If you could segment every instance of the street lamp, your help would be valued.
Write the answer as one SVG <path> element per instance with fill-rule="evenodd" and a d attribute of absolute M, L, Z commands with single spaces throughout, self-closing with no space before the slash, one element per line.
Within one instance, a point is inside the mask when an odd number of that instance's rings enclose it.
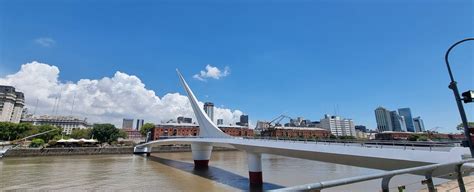
<path fill-rule="evenodd" d="M 467 119 L 464 108 L 462 102 L 463 101 L 466 103 L 470 101 L 472 101 L 472 91 L 470 91 L 463 93 L 464 100 L 463 98 L 462 100 L 457 86 L 457 82 L 454 79 L 450 66 L 448 59 L 449 54 L 452 49 L 456 46 L 464 42 L 469 41 L 473 41 L 474 39 L 474 38 L 467 38 L 453 44 L 447 51 L 445 55 L 445 60 L 448 70 L 451 81 L 449 87 L 453 91 L 455 98 L 459 111 L 461 118 L 464 130 L 464 134 L 466 138 L 467 141 L 464 141 L 462 145 L 470 147 L 471 157 L 474 157 L 474 148 L 472 139 L 470 135 L 470 129 L 468 125 Z"/>

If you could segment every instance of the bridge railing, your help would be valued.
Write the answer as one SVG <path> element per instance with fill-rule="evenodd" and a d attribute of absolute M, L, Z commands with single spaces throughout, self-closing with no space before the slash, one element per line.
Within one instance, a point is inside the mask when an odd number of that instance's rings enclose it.
<path fill-rule="evenodd" d="M 318 191 L 329 188 L 362 182 L 377 179 L 382 179 L 381 186 L 383 192 L 388 192 L 390 188 L 389 187 L 390 180 L 395 176 L 405 174 L 424 173 L 425 177 L 425 180 L 421 181 L 422 184 L 426 184 L 429 192 L 435 192 L 436 190 L 433 181 L 433 172 L 437 170 L 454 170 L 454 172 L 447 171 L 443 173 L 438 173 L 437 177 L 442 176 L 455 175 L 458 183 L 459 189 L 462 192 L 466 192 L 466 190 L 463 178 L 463 172 L 469 172 L 473 170 L 461 170 L 462 166 L 466 163 L 470 163 L 474 162 L 474 159 L 467 159 L 460 161 L 445 163 L 422 166 L 410 168 L 402 169 L 367 175 L 353 177 L 313 183 L 272 190 L 277 192 L 288 191 Z M 403 191 L 406 186 L 398 186 L 399 190 Z"/>
<path fill-rule="evenodd" d="M 318 144 L 334 145 L 355 146 L 371 148 L 402 148 L 406 150 L 430 150 L 428 151 L 437 150 L 447 150 L 452 147 L 459 146 L 458 142 L 443 142 L 439 143 L 423 142 L 396 141 L 374 140 L 360 141 L 362 140 L 353 140 L 319 139 L 306 139 L 302 138 L 272 137 L 242 137 L 245 139 L 251 139 L 268 140 L 286 142 L 314 143 Z"/>
<path fill-rule="evenodd" d="M 448 151 L 451 147 L 459 146 L 459 142 L 438 142 L 434 143 L 430 142 L 421 142 L 399 141 L 373 140 L 348 140 L 326 139 L 309 139 L 299 138 L 277 137 L 233 137 L 230 139 L 252 139 L 268 141 L 286 142 L 311 143 L 329 145 L 334 145 L 353 146 L 369 148 L 394 148 L 408 150 L 418 150 L 441 151 Z M 210 137 L 192 136 L 160 136 L 159 139 L 166 139 L 189 138 L 200 138 L 204 139 Z"/>

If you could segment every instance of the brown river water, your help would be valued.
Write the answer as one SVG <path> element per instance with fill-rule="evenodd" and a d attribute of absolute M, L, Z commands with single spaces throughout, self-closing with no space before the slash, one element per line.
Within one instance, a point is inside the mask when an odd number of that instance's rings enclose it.
<path fill-rule="evenodd" d="M 245 153 L 237 151 L 214 151 L 210 163 L 210 168 L 206 170 L 194 170 L 190 152 L 163 153 L 155 153 L 150 157 L 130 155 L 63 156 L 47 157 L 8 158 L 0 159 L 0 190 L 70 191 L 250 191 L 259 191 L 335 179 L 380 172 L 378 170 L 368 169 L 306 160 L 270 155 L 263 155 L 262 160 L 264 184 L 262 188 L 250 188 L 248 184 L 248 175 L 247 162 Z M 380 191 L 380 179 L 324 190 L 322 191 Z M 402 175 L 394 178 L 390 184 L 395 192 L 398 185 L 403 184 L 407 186 L 408 191 L 415 191 L 423 187 L 420 183 L 422 176 Z M 434 183 L 442 181 L 436 179 Z"/>

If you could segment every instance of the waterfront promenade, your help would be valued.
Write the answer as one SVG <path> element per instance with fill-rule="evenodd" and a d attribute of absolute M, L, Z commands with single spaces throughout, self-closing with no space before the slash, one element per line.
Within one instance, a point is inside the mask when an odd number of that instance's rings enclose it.
<path fill-rule="evenodd" d="M 456 180 L 452 180 L 447 182 L 439 184 L 435 186 L 438 192 L 456 192 L 460 191 Z M 474 191 L 474 176 L 465 176 L 464 179 L 465 187 L 467 191 Z M 428 189 L 426 188 L 424 189 L 417 191 L 419 192 L 428 192 Z"/>
<path fill-rule="evenodd" d="M 26 157 L 49 156 L 59 156 L 82 155 L 108 155 L 129 154 L 133 154 L 133 147 L 75 147 L 73 148 L 19 148 L 11 149 L 6 152 L 3 157 L 5 158 L 14 157 Z M 191 150 L 190 145 L 184 145 L 182 146 L 165 146 L 155 147 L 153 150 L 154 153 L 181 152 L 190 152 Z M 231 151 L 235 149 L 217 147 L 212 150 L 217 151 Z"/>

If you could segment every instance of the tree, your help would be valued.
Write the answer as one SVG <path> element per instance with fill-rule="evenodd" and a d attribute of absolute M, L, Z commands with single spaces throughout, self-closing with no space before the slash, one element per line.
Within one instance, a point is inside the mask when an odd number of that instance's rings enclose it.
<path fill-rule="evenodd" d="M 350 140 L 357 139 L 353 136 L 340 136 L 337 138 L 344 140 Z"/>
<path fill-rule="evenodd" d="M 140 132 L 143 136 L 147 136 L 145 135 L 155 127 L 155 125 L 151 123 L 146 123 L 141 127 Z"/>
<path fill-rule="evenodd" d="M 44 140 L 40 138 L 35 138 L 37 139 L 33 139 L 30 145 L 30 147 L 39 147 L 43 145 L 44 145 L 45 141 Z"/>
<path fill-rule="evenodd" d="M 73 129 L 71 134 L 70 135 L 71 138 L 78 139 L 85 138 L 87 139 L 91 137 L 91 129 Z"/>
<path fill-rule="evenodd" d="M 410 141 L 417 141 L 420 136 L 415 134 L 411 134 L 413 135 L 409 135 L 409 137 L 407 139 Z"/>
<path fill-rule="evenodd" d="M 456 128 L 459 130 L 463 130 L 464 128 L 462 123 L 459 124 L 459 126 L 458 124 Z M 468 122 L 468 127 L 473 128 L 474 128 L 474 122 Z"/>
<path fill-rule="evenodd" d="M 428 137 L 426 135 L 423 135 L 419 136 L 420 137 L 416 140 L 419 141 L 428 141 Z"/>
<path fill-rule="evenodd" d="M 55 136 L 60 135 L 61 135 L 61 128 L 50 125 L 43 125 L 35 127 L 37 129 L 33 131 L 36 132 L 32 134 L 34 134 L 41 133 L 52 130 L 52 131 L 42 135 L 37 136 L 36 138 L 40 138 L 47 142 L 55 137 Z"/>
<path fill-rule="evenodd" d="M 94 124 L 94 125 L 91 131 L 91 135 L 100 142 L 105 142 L 110 143 L 114 141 L 118 141 L 116 140 L 121 137 L 124 138 L 128 137 L 127 136 L 126 133 L 122 130 L 117 129 L 114 125 L 110 124 Z"/>
<path fill-rule="evenodd" d="M 337 136 L 336 136 L 332 134 L 331 133 L 329 138 L 332 139 L 337 139 Z"/>
<path fill-rule="evenodd" d="M 26 136 L 26 132 L 31 131 L 33 127 L 31 124 L 26 123 L 22 123 L 18 124 L 9 122 L 0 122 L 0 140 L 14 140 L 22 138 Z"/>

